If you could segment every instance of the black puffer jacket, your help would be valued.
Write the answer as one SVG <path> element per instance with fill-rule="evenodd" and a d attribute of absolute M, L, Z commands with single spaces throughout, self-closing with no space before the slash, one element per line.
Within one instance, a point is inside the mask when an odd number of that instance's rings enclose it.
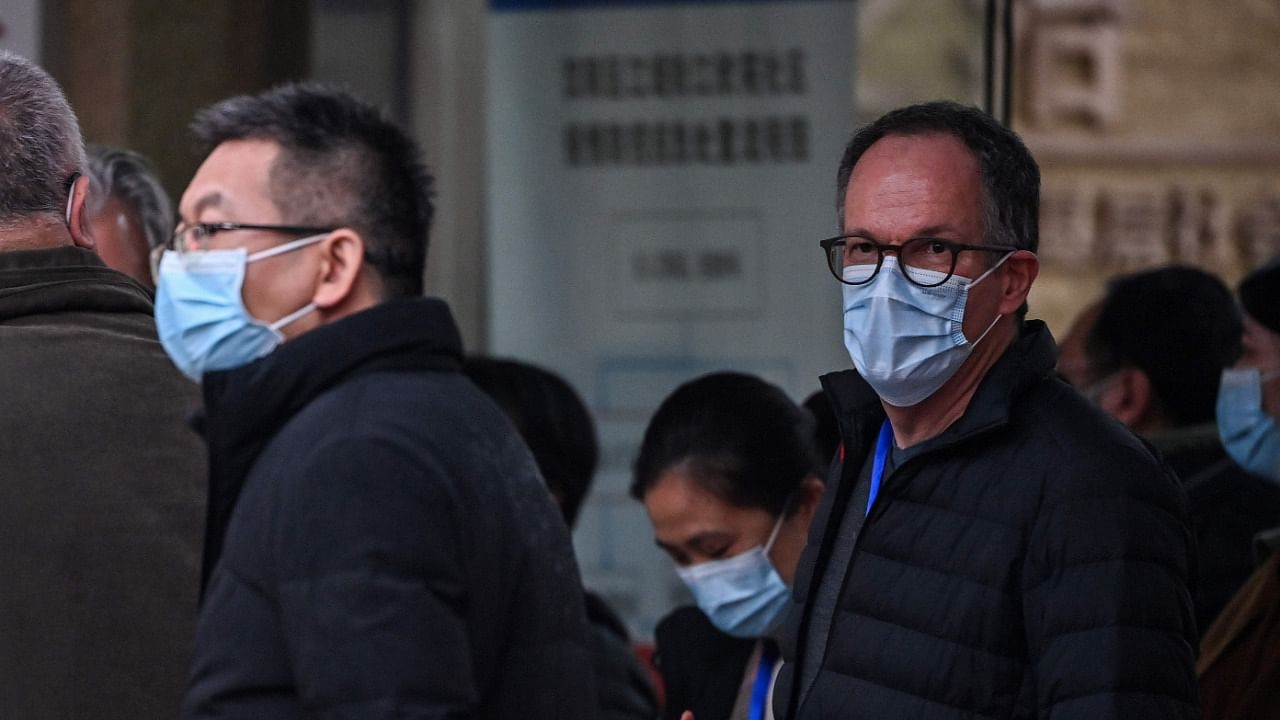
<path fill-rule="evenodd" d="M 1194 602 L 1198 629 L 1202 637 L 1221 611 L 1253 573 L 1257 565 L 1254 539 L 1256 535 L 1280 524 L 1280 487 L 1267 479 L 1250 474 L 1228 457 L 1218 437 L 1216 425 L 1210 424 L 1153 435 L 1149 438 L 1181 481 L 1187 494 L 1191 528 L 1198 548 L 1198 580 Z"/>
<path fill-rule="evenodd" d="M 534 461 L 503 414 L 457 371 L 461 343 L 445 304 L 427 299 L 387 303 L 306 333 L 255 364 L 204 378 L 212 476 L 207 560 L 211 569 L 198 625 L 193 675 L 184 708 L 187 718 L 593 718 L 596 702 L 580 584 L 566 528 L 535 468 Z"/>
<path fill-rule="evenodd" d="M 838 463 L 798 568 L 791 622 L 783 638 L 784 666 L 774 695 L 777 717 L 864 719 L 958 720 L 975 718 L 1081 720 L 1197 718 L 1198 700 L 1193 667 L 1197 637 L 1188 588 L 1194 564 L 1183 494 L 1177 483 L 1138 439 L 1051 375 L 1056 348 L 1042 323 L 1028 323 L 1023 335 L 988 373 L 963 417 L 937 437 L 922 444 L 884 479 L 876 504 L 859 534 L 826 643 L 825 658 L 809 693 L 794 713 L 811 600 L 833 569 L 825 566 L 844 512 L 849 512 L 852 489 L 884 418 L 878 399 L 856 372 L 839 373 L 822 379 L 842 425 L 846 462 Z"/>
<path fill-rule="evenodd" d="M 759 640 L 733 637 L 717 629 L 699 608 L 683 605 L 661 620 L 655 631 L 657 662 L 665 686 L 666 702 L 662 717 L 666 720 L 678 720 L 685 710 L 693 711 L 694 718 L 730 718 L 741 691 L 748 663 Z"/>

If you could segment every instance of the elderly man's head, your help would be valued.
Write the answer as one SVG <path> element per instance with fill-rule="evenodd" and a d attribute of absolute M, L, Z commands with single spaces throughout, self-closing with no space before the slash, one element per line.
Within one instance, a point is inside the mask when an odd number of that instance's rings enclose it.
<path fill-rule="evenodd" d="M 145 158 L 131 151 L 103 146 L 89 146 L 87 172 L 91 180 L 88 209 L 90 226 L 99 254 L 107 265 L 129 275 L 146 286 L 152 283 L 149 261 L 151 250 L 168 240 L 174 228 L 175 221 L 171 201 Z"/>
<path fill-rule="evenodd" d="M 58 84 L 43 70 L 29 60 L 7 51 L 0 51 L 0 250 L 22 249 L 74 243 L 86 247 L 92 247 L 91 235 L 86 229 L 82 211 L 87 195 L 88 181 L 80 176 L 85 164 L 84 148 L 77 119 Z"/>

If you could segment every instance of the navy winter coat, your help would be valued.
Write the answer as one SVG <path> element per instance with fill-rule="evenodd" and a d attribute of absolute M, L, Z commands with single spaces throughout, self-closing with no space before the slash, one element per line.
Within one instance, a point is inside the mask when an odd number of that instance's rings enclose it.
<path fill-rule="evenodd" d="M 310 331 L 249 366 L 204 377 L 212 471 L 206 588 L 198 626 L 194 667 L 183 711 L 186 718 L 588 718 L 596 706 L 581 589 L 567 530 L 522 443 L 501 412 L 457 371 L 461 343 L 446 306 L 436 299 L 390 302 Z"/>

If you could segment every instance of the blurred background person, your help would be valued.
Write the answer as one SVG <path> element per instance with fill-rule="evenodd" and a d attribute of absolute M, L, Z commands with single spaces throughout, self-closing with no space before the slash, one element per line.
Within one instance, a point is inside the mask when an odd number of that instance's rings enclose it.
<path fill-rule="evenodd" d="M 146 159 L 133 151 L 103 146 L 89 145 L 87 149 L 87 174 L 90 179 L 88 218 L 98 254 L 108 266 L 127 274 L 148 288 L 154 290 L 149 258 L 152 249 L 164 244 L 174 230 L 175 222 L 172 203 Z"/>
<path fill-rule="evenodd" d="M 665 717 L 674 719 L 690 709 L 697 719 L 769 717 L 769 695 L 777 669 L 778 650 L 771 636 L 790 601 L 790 589 L 813 515 L 824 489 L 812 437 L 812 419 L 778 388 L 754 376 L 726 372 L 702 376 L 677 388 L 659 407 L 647 427 L 635 465 L 631 495 L 642 502 L 653 524 L 656 544 L 670 555 L 698 606 L 679 608 L 660 621 L 656 631 L 658 662 L 666 690 Z"/>
<path fill-rule="evenodd" d="M 1228 453 L 1245 468 L 1280 484 L 1280 431 L 1276 418 L 1280 417 L 1280 351 L 1280 261 L 1274 261 L 1247 276 L 1240 284 L 1239 295 L 1244 314 L 1241 357 L 1233 369 L 1223 374 L 1217 416 L 1219 431 Z"/>
<path fill-rule="evenodd" d="M 176 717 L 185 684 L 194 633 L 205 494 L 204 451 L 186 421 L 198 402 L 198 387 L 177 373 L 157 341 L 151 298 L 136 282 L 107 267 L 93 251 L 94 238 L 86 207 L 91 189 L 78 120 L 53 78 L 25 58 L 0 51 L 0 332 L 0 622 L 0 718 L 92 718 L 128 720 Z"/>
<path fill-rule="evenodd" d="M 575 391 L 562 378 L 539 367 L 517 361 L 473 356 L 464 362 L 464 373 L 504 411 L 532 452 L 539 469 L 568 526 L 572 530 L 592 482 L 598 461 L 598 447 L 594 425 L 587 409 Z M 600 718 L 607 720 L 654 718 L 658 715 L 657 701 L 646 670 L 632 651 L 626 625 L 597 594 L 585 592 L 586 609 L 591 632 L 591 650 L 600 704 Z"/>
<path fill-rule="evenodd" d="M 1198 548 L 1198 579 L 1194 600 L 1197 625 L 1201 636 L 1254 569 L 1253 537 L 1259 532 L 1280 523 L 1280 486 L 1250 473 L 1232 460 L 1220 439 L 1214 416 L 1223 372 L 1240 355 L 1242 322 L 1230 290 L 1215 276 L 1192 267 L 1170 266 L 1117 277 L 1110 283 L 1103 298 L 1084 310 L 1063 341 L 1057 366 L 1059 373 L 1091 400 L 1157 447 L 1181 480 L 1187 493 L 1191 522 Z"/>
<path fill-rule="evenodd" d="M 1276 532 L 1264 534 L 1257 546 L 1265 560 L 1234 597 L 1203 636 L 1197 670 L 1199 676 L 1204 720 L 1269 720 L 1280 716 L 1280 555 Z M 1280 375 L 1280 262 L 1275 261 L 1247 275 L 1237 289 L 1244 314 L 1242 353 L 1233 367 L 1223 372 L 1217 407 L 1218 428 L 1229 454 L 1241 464 L 1275 482 L 1280 482 L 1280 429 L 1280 383 L 1274 382 Z"/>

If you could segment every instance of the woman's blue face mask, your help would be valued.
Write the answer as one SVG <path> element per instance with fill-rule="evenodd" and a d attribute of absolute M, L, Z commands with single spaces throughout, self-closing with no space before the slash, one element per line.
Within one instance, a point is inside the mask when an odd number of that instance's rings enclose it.
<path fill-rule="evenodd" d="M 719 630 L 735 637 L 750 638 L 764 636 L 776 628 L 790 599 L 790 591 L 768 557 L 784 521 L 785 512 L 777 520 L 767 541 L 733 557 L 706 562 L 683 568 L 677 568 L 677 572 L 693 595 L 697 604 Z"/>

